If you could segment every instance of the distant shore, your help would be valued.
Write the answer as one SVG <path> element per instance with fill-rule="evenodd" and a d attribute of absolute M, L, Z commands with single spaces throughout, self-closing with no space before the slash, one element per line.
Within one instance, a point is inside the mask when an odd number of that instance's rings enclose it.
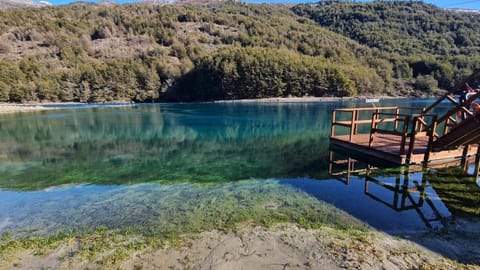
<path fill-rule="evenodd" d="M 41 105 L 31 104 L 18 104 L 4 103 L 0 103 L 0 114 L 16 113 L 23 112 L 28 112 L 44 110 L 49 109 L 54 109 L 52 108 L 47 108 Z"/>
<path fill-rule="evenodd" d="M 288 102 L 331 102 L 346 101 L 359 100 L 363 100 L 367 102 L 377 102 L 383 99 L 401 99 L 407 97 L 402 97 L 396 96 L 398 97 L 388 96 L 367 96 L 345 97 L 320 97 L 307 96 L 303 97 L 278 97 L 255 99 L 250 99 L 228 100 L 222 100 L 214 101 L 214 103 L 247 103 L 251 102 L 262 103 Z"/>
<path fill-rule="evenodd" d="M 100 106 L 104 105 L 106 106 L 116 104 L 130 104 L 129 102 L 121 101 L 113 101 L 115 102 L 103 103 L 92 103 L 70 102 L 57 102 L 35 103 L 0 103 L 0 114 L 18 113 L 25 112 L 31 112 L 47 110 L 65 109 L 65 108 L 77 106 L 85 105 Z"/>
<path fill-rule="evenodd" d="M 255 99 L 224 100 L 211 101 L 214 103 L 281 103 L 322 102 L 336 102 L 345 101 L 362 100 L 372 103 L 385 99 L 400 99 L 406 97 L 378 96 L 371 97 L 363 96 L 356 97 L 278 97 Z M 123 104 L 130 103 L 126 101 L 114 101 L 107 103 L 92 103 L 70 102 L 52 102 L 40 103 L 36 102 L 32 103 L 0 103 L 0 114 L 4 114 L 26 112 L 30 112 L 46 110 L 52 110 L 61 108 L 65 108 L 65 105 L 94 105 Z"/>

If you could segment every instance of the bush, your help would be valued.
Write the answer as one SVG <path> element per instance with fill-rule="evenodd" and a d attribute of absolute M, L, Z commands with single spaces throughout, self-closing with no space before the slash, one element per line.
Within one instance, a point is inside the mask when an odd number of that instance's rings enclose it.
<path fill-rule="evenodd" d="M 418 75 L 416 79 L 414 85 L 415 89 L 425 92 L 429 94 L 433 93 L 438 87 L 438 83 L 434 76 L 430 75 Z"/>

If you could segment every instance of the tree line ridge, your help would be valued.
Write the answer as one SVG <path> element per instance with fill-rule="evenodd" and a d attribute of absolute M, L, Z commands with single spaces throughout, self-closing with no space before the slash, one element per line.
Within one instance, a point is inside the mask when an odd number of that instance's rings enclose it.
<path fill-rule="evenodd" d="M 477 66 L 480 60 L 480 16 L 474 13 L 454 12 L 416 1 L 387 1 L 364 3 L 337 1 L 322 1 L 314 5 L 251 4 L 230 2 L 202 3 L 179 3 L 159 5 L 144 3 L 117 5 L 79 3 L 62 6 L 0 10 L 0 102 L 54 101 L 101 102 L 114 101 L 186 101 L 294 96 L 417 95 L 431 95 L 438 89 L 448 89 Z"/>

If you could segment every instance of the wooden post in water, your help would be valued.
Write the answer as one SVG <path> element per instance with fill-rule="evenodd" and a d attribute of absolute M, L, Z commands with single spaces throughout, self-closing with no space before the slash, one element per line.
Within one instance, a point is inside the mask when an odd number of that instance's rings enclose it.
<path fill-rule="evenodd" d="M 477 180 L 478 179 L 480 170 L 480 145 L 477 145 L 477 151 L 475 161 L 474 176 Z"/>
<path fill-rule="evenodd" d="M 470 145 L 468 144 L 466 145 L 464 145 L 464 149 L 463 150 L 461 159 L 461 163 L 460 165 L 462 169 L 466 172 L 468 171 L 468 155 L 470 147 Z"/>

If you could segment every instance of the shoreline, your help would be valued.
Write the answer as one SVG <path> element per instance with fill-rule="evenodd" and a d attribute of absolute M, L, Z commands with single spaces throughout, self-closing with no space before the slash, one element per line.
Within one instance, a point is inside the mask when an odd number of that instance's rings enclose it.
<path fill-rule="evenodd" d="M 31 112 L 40 111 L 48 109 L 43 106 L 40 105 L 20 104 L 0 103 L 0 114 L 7 114 L 25 112 Z"/>
<path fill-rule="evenodd" d="M 254 99 L 223 100 L 207 101 L 194 101 L 189 103 L 266 103 L 286 103 L 331 102 L 356 101 L 365 101 L 366 104 L 369 104 L 381 101 L 381 100 L 406 99 L 406 97 L 378 96 L 369 97 L 365 96 L 359 96 L 357 97 L 278 97 Z M 0 103 L 0 114 L 6 114 L 26 112 L 35 112 L 47 110 L 52 110 L 66 108 L 70 108 L 67 106 L 102 106 L 129 105 L 150 104 L 152 103 L 135 103 L 127 101 L 111 101 L 113 102 L 101 103 L 64 102 L 44 102 L 46 103 L 38 102 L 16 103 Z M 155 102 L 160 104 L 163 103 L 172 103 L 170 102 Z M 188 102 L 178 102 L 181 103 L 186 103 Z"/>
<path fill-rule="evenodd" d="M 124 102 L 118 101 L 119 102 L 99 103 L 93 103 L 71 102 L 49 102 L 41 103 L 37 102 L 27 103 L 0 103 L 0 115 L 5 114 L 19 113 L 28 112 L 34 112 L 50 110 L 67 109 L 75 108 L 78 106 L 90 106 L 94 107 L 101 106 L 110 106 L 129 105 L 133 105 L 137 103 Z"/>
<path fill-rule="evenodd" d="M 0 253 L 0 259 L 4 259 L 4 264 L 0 264 L 0 269 L 31 269 L 35 268 L 62 269 L 95 269 L 100 267 L 104 269 L 215 269 L 219 270 L 242 269 L 324 269 L 328 270 L 347 269 L 480 269 L 475 257 L 478 253 L 478 243 L 473 239 L 457 238 L 453 235 L 424 234 L 407 236 L 407 238 L 393 236 L 373 229 L 366 232 L 354 230 L 346 231 L 328 227 L 322 227 L 315 229 L 306 229 L 294 223 L 282 223 L 269 227 L 247 224 L 241 225 L 233 230 L 225 231 L 214 230 L 182 235 L 178 238 L 159 242 L 154 239 L 134 234 L 114 233 L 102 230 L 84 235 L 71 235 L 62 240 L 54 240 L 48 244 L 39 246 L 32 244 L 23 246 L 20 242 L 13 248 Z M 431 247 L 440 247 L 439 251 Z"/>
<path fill-rule="evenodd" d="M 354 101 L 364 101 L 367 103 L 374 103 L 383 100 L 403 99 L 407 99 L 409 97 L 405 97 L 395 96 L 397 97 L 389 96 L 367 96 L 345 97 L 312 97 L 308 96 L 306 97 L 274 97 L 270 98 L 250 99 L 226 100 L 221 100 L 211 101 L 214 103 L 280 103 L 284 103 L 319 102 L 331 102 Z"/>

